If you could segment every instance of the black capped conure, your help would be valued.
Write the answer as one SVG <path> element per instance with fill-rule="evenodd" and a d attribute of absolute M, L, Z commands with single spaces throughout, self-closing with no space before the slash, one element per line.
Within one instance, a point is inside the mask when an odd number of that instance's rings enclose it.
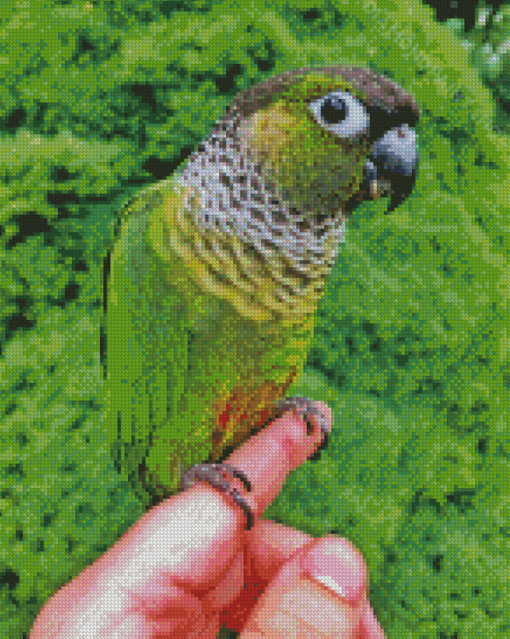
<path fill-rule="evenodd" d="M 412 192 L 418 165 L 415 129 L 419 114 L 417 102 L 395 82 L 369 69 L 342 66 L 322 68 L 303 68 L 276 75 L 240 93 L 201 144 L 170 177 L 141 191 L 124 209 L 110 260 L 106 313 L 106 427 L 115 458 L 146 504 L 178 491 L 182 471 L 201 461 L 216 461 L 278 414 L 282 399 L 304 367 L 313 332 L 314 314 L 345 234 L 349 214 L 363 201 L 389 196 L 389 210 L 395 209 Z"/>

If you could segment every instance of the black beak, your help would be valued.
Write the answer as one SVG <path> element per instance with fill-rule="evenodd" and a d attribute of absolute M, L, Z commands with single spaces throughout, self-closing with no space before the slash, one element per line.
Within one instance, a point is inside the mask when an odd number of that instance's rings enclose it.
<path fill-rule="evenodd" d="M 403 124 L 389 130 L 373 143 L 371 154 L 364 167 L 364 180 L 368 193 L 373 193 L 375 198 L 382 192 L 390 194 L 390 202 L 387 213 L 392 211 L 407 198 L 413 189 L 417 174 L 419 157 L 416 145 L 416 133 L 409 125 Z"/>

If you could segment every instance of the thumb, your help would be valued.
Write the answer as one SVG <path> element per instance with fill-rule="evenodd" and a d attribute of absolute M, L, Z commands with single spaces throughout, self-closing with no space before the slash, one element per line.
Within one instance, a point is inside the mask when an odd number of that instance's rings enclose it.
<path fill-rule="evenodd" d="M 241 639 L 288 639 L 302 637 L 313 637 L 319 639 L 355 638 L 360 636 L 363 614 L 368 603 L 366 598 L 367 572 L 360 553 L 346 540 L 331 535 L 317 540 L 299 551 L 283 566 L 261 596 L 250 616 L 241 634 Z"/>

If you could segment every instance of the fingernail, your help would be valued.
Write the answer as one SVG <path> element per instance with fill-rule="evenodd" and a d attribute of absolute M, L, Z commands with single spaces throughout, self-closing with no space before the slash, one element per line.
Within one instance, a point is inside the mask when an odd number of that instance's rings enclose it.
<path fill-rule="evenodd" d="M 323 539 L 301 560 L 301 567 L 308 576 L 342 598 L 350 605 L 354 607 L 358 605 L 363 596 L 365 588 L 365 574 L 364 567 L 352 549 L 342 546 L 340 540 L 333 540 Z"/>

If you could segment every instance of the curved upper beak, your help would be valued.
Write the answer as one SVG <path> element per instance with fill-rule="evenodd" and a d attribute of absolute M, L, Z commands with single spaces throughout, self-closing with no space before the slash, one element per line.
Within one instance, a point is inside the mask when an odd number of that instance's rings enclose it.
<path fill-rule="evenodd" d="M 390 201 L 387 213 L 393 211 L 412 192 L 417 175 L 419 156 L 416 145 L 416 133 L 409 125 L 404 124 L 389 130 L 374 142 L 371 153 L 364 166 L 364 178 L 366 189 L 372 199 L 385 195 L 390 194 Z"/>

